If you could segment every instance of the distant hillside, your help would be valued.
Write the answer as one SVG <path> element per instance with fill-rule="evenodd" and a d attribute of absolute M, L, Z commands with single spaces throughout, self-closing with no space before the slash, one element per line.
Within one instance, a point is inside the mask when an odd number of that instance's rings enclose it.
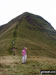
<path fill-rule="evenodd" d="M 21 52 L 22 48 L 26 46 L 28 49 L 28 54 L 31 55 L 44 56 L 51 57 L 55 57 L 56 59 L 56 32 L 49 22 L 48 22 L 40 16 L 36 15 L 26 12 L 13 19 L 11 21 L 4 25 L 0 26 L 0 55 L 3 55 L 8 54 L 6 55 L 10 54 L 10 51 L 12 47 L 14 47 L 18 50 L 16 50 L 17 53 L 15 54 L 19 53 L 17 54 L 21 54 Z M 14 45 L 13 43 L 14 41 Z"/>

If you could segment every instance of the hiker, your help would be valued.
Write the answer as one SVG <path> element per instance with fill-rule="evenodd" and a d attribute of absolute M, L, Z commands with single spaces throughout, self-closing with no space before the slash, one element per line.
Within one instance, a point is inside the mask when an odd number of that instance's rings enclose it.
<path fill-rule="evenodd" d="M 13 47 L 12 50 L 14 54 L 15 57 L 16 54 L 16 48 Z"/>
<path fill-rule="evenodd" d="M 26 52 L 27 48 L 25 46 L 24 49 L 22 51 L 22 64 L 25 64 L 27 59 L 27 53 Z"/>

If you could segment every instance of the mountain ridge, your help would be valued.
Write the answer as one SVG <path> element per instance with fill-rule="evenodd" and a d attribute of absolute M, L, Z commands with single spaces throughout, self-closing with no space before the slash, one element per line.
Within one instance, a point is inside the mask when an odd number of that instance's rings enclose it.
<path fill-rule="evenodd" d="M 26 12 L 22 14 L 10 21 L 6 24 L 0 27 L 1 28 L 2 28 L 0 31 L 0 54 L 4 55 L 7 54 L 11 54 L 9 52 L 13 46 L 14 47 L 16 48 L 18 53 L 20 53 L 20 52 L 24 46 L 25 47 L 26 47 L 30 50 L 29 55 L 31 54 L 34 55 L 46 56 L 51 57 L 55 57 L 56 47 L 56 32 L 53 27 L 52 27 L 50 23 L 49 23 L 41 17 L 37 15 L 37 16 L 33 14 Z M 14 45 L 12 44 L 13 42 L 14 40 Z M 2 46 L 1 44 L 2 42 Z"/>
<path fill-rule="evenodd" d="M 17 21 L 19 21 L 24 18 L 28 19 L 26 18 L 30 16 L 33 15 L 34 16 L 33 19 L 36 15 L 36 18 L 39 18 L 43 20 L 49 25 L 51 25 L 50 23 L 45 20 L 43 19 L 45 18 L 40 17 L 42 16 L 31 14 L 33 13 L 25 12 L 24 13 L 16 17 L 10 21 L 8 23 L 1 26 L 0 27 L 0 31 L 2 28 L 3 27 L 9 26 Z M 54 28 L 51 26 L 51 27 L 54 32 Z"/>

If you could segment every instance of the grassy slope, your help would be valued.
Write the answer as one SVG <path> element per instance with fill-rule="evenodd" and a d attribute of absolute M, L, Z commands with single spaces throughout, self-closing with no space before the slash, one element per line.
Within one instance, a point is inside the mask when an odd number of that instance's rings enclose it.
<path fill-rule="evenodd" d="M 37 20 L 36 17 L 34 18 L 36 21 L 32 22 L 33 21 L 29 22 L 28 17 L 27 19 L 25 18 L 23 18 L 20 24 L 19 21 L 18 21 L 14 23 L 8 28 L 5 28 L 1 31 L 3 31 L 0 36 L 0 75 L 40 75 L 40 70 L 44 70 L 42 69 L 47 70 L 45 69 L 50 70 L 56 70 L 56 34 L 54 31 L 53 33 L 53 28 L 47 27 L 50 25 L 43 23 L 43 19 L 41 22 L 41 19 L 39 19 Z M 26 46 L 28 48 L 27 52 L 28 56 L 27 63 L 25 64 L 21 64 L 21 51 L 23 47 L 25 47 Z M 16 56 L 11 55 L 10 57 L 9 47 L 10 49 L 12 45 L 12 41 L 15 40 L 15 45 L 13 45 L 17 48 L 16 52 L 15 50 Z M 46 25 L 48 25 L 44 27 L 45 29 L 42 29 L 43 24 Z M 14 36 L 14 32 L 16 32 L 16 39 Z M 45 30 L 47 29 L 46 28 L 51 30 L 52 31 Z M 32 18 L 35 16 L 31 16 Z M 17 24 L 18 26 L 16 29 Z M 2 55 L 4 56 L 1 56 Z"/>
<path fill-rule="evenodd" d="M 38 55 L 42 56 L 55 57 L 56 53 L 55 54 L 56 50 L 56 47 L 55 46 L 56 42 L 54 38 L 54 41 L 53 38 L 50 38 L 49 33 L 50 32 L 43 31 L 37 28 L 39 27 L 35 25 L 34 27 L 31 23 L 30 23 L 24 18 L 20 24 L 20 26 L 18 22 L 18 26 L 18 27 L 16 31 L 17 33 L 16 32 L 17 36 L 16 34 L 15 46 L 17 49 L 18 54 L 20 54 L 23 47 L 26 46 L 28 49 L 28 54 L 31 55 Z M 11 28 L 9 28 L 1 37 L 3 38 L 0 38 L 1 39 L 0 44 L 0 55 L 4 55 L 7 54 L 8 56 L 10 45 L 11 47 L 11 43 L 14 38 L 13 33 L 15 29 L 15 27 L 17 24 L 17 22 L 14 27 L 13 24 Z M 52 35 L 51 33 L 51 37 L 54 37 Z M 33 29 L 28 28 L 30 27 Z M 36 29 L 38 30 L 35 30 Z"/>
<path fill-rule="evenodd" d="M 30 57 L 29 56 L 26 64 L 21 64 L 21 57 L 19 56 L 0 56 L 0 75 L 40 75 L 40 71 L 43 70 L 56 70 L 56 59 L 49 58 L 45 57 L 40 57 L 38 56 L 34 57 L 36 56 Z M 56 75 L 56 74 L 52 74 L 52 75 Z M 51 74 L 46 74 L 49 75 Z M 45 73 L 44 75 L 46 75 Z"/>

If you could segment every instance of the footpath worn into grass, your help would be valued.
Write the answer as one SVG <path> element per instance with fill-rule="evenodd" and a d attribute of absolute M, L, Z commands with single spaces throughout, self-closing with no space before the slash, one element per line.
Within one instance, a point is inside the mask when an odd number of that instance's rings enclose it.
<path fill-rule="evenodd" d="M 44 57 L 37 56 L 39 57 L 33 56 L 29 56 L 27 60 L 27 63 L 26 64 L 22 64 L 21 61 L 21 56 L 0 56 L 0 75 L 40 75 L 40 70 L 56 70 L 56 59 L 52 58 Z"/>

